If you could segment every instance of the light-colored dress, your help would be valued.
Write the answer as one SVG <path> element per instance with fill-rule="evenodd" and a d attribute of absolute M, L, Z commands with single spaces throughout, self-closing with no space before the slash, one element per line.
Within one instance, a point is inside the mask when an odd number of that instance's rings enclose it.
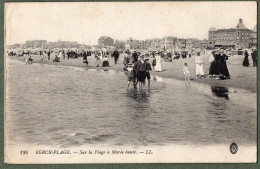
<path fill-rule="evenodd" d="M 212 54 L 209 58 L 209 63 L 212 63 L 215 59 L 213 55 Z"/>
<path fill-rule="evenodd" d="M 58 56 L 61 61 L 63 54 L 62 56 L 62 52 L 61 50 Z"/>
<path fill-rule="evenodd" d="M 202 56 L 197 56 L 195 60 L 196 66 L 196 75 L 204 75 L 203 64 L 203 60 Z"/>
<path fill-rule="evenodd" d="M 156 56 L 155 54 L 156 64 L 154 70 L 157 72 L 161 72 L 162 71 L 161 60 L 161 56 L 157 54 Z"/>
<path fill-rule="evenodd" d="M 183 72 L 185 76 L 190 76 L 189 68 L 186 66 L 183 67 Z"/>
<path fill-rule="evenodd" d="M 28 63 L 29 59 L 30 56 L 28 54 L 25 58 L 26 65 Z"/>

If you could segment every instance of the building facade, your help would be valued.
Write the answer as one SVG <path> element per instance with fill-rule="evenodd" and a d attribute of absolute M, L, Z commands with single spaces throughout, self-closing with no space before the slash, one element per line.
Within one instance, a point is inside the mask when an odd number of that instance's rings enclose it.
<path fill-rule="evenodd" d="M 257 26 L 256 26 L 252 29 L 251 38 L 250 47 L 253 48 L 257 49 Z"/>
<path fill-rule="evenodd" d="M 212 47 L 212 46 L 216 47 L 220 47 L 229 48 L 227 47 L 239 49 L 248 48 L 250 47 L 252 32 L 252 30 L 248 29 L 244 26 L 243 21 L 242 19 L 239 19 L 239 22 L 235 28 L 225 29 L 217 29 L 213 27 L 209 29 L 208 34 L 209 46 Z"/>
<path fill-rule="evenodd" d="M 50 49 L 57 48 L 74 48 L 83 46 L 74 41 L 58 41 L 56 42 L 48 42 L 46 46 L 46 47 Z"/>
<path fill-rule="evenodd" d="M 30 48 L 42 48 L 46 47 L 47 43 L 47 41 L 45 40 L 33 40 L 29 41 L 26 41 L 25 46 L 25 47 Z"/>
<path fill-rule="evenodd" d="M 177 41 L 177 38 L 173 37 L 164 37 L 162 38 L 157 38 L 142 40 L 135 40 L 131 38 L 130 37 L 127 41 L 126 39 L 126 45 L 130 46 L 130 49 L 137 49 L 154 50 L 169 49 L 173 49 L 176 41 Z"/>
<path fill-rule="evenodd" d="M 160 47 L 164 49 L 173 49 L 174 48 L 177 41 L 177 38 L 175 37 L 165 37 L 161 39 L 160 43 Z"/>

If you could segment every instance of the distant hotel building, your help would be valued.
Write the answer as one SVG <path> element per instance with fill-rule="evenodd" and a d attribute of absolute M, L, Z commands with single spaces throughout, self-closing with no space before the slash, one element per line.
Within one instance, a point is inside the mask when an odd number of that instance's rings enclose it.
<path fill-rule="evenodd" d="M 162 38 L 157 38 L 142 40 L 135 40 L 131 38 L 128 39 L 130 40 L 126 40 L 126 46 L 131 49 L 149 49 L 154 50 L 169 49 L 173 49 L 176 41 L 178 39 L 175 37 L 164 37 Z"/>
<path fill-rule="evenodd" d="M 243 21 L 242 19 L 239 19 L 239 22 L 235 28 L 227 29 L 217 29 L 213 27 L 209 29 L 208 33 L 209 45 L 209 46 L 222 47 L 230 47 L 238 49 L 250 47 L 252 42 L 252 37 L 253 31 L 248 29 L 244 26 Z"/>
<path fill-rule="evenodd" d="M 36 48 L 40 47 L 41 48 L 46 47 L 47 43 L 47 41 L 45 40 L 33 40 L 31 41 L 26 41 L 25 46 L 25 47 Z"/>
<path fill-rule="evenodd" d="M 57 48 L 74 48 L 83 46 L 77 43 L 78 42 L 70 41 L 60 41 L 60 40 L 56 42 L 48 42 L 46 46 L 46 47 L 50 49 Z"/>
<path fill-rule="evenodd" d="M 251 38 L 250 48 L 251 47 L 258 49 L 257 48 L 257 26 L 255 26 L 252 31 Z"/>

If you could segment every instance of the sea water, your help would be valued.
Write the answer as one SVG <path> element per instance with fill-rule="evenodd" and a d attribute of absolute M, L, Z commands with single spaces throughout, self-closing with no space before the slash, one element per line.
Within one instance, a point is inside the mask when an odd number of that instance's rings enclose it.
<path fill-rule="evenodd" d="M 245 90 L 227 88 L 196 83 L 191 83 L 191 87 L 185 87 L 185 82 L 172 79 L 164 79 L 154 75 L 151 80 L 151 91 L 147 91 L 147 83 L 144 92 L 140 93 L 131 87 L 127 91 L 127 78 L 124 72 L 110 70 L 106 71 L 65 66 L 54 66 L 43 64 L 26 65 L 19 61 L 7 59 L 6 70 L 6 91 L 5 114 L 6 136 L 9 144 L 23 144 L 67 147 L 87 145 L 138 146 L 147 146 L 152 145 L 156 146 L 172 144 L 188 145 L 210 145 L 225 144 L 229 145 L 233 142 L 245 145 L 256 145 L 256 126 L 257 122 L 256 109 L 256 94 Z"/>

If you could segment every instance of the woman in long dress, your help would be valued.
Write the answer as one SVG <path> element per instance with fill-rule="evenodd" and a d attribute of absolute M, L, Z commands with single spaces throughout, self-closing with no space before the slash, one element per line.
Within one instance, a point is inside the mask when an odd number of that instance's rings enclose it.
<path fill-rule="evenodd" d="M 156 61 L 156 64 L 154 68 L 155 70 L 155 72 L 161 72 L 162 70 L 161 61 L 161 57 L 159 53 L 156 53 L 155 57 Z"/>
<path fill-rule="evenodd" d="M 220 52 L 219 57 L 219 67 L 220 75 L 221 79 L 230 79 L 230 76 L 228 68 L 226 62 L 227 59 L 228 61 L 228 57 L 225 53 L 224 55 L 224 51 L 223 48 Z"/>
<path fill-rule="evenodd" d="M 59 55 L 59 59 L 60 61 L 63 57 L 62 51 L 60 51 L 58 57 Z"/>
<path fill-rule="evenodd" d="M 213 78 L 211 77 L 217 78 L 218 74 L 219 76 L 219 72 L 217 60 L 216 56 L 217 58 L 217 53 L 214 51 L 212 51 L 212 54 L 209 59 L 210 66 L 209 69 L 209 78 Z"/>
<path fill-rule="evenodd" d="M 244 59 L 242 65 L 245 67 L 249 67 L 249 61 L 248 57 L 249 55 L 247 51 L 248 50 L 245 50 Z"/>
<path fill-rule="evenodd" d="M 198 51 L 197 56 L 195 60 L 196 68 L 196 76 L 199 77 L 204 77 L 203 63 L 203 59 L 201 55 L 200 56 L 200 51 L 199 53 Z"/>

